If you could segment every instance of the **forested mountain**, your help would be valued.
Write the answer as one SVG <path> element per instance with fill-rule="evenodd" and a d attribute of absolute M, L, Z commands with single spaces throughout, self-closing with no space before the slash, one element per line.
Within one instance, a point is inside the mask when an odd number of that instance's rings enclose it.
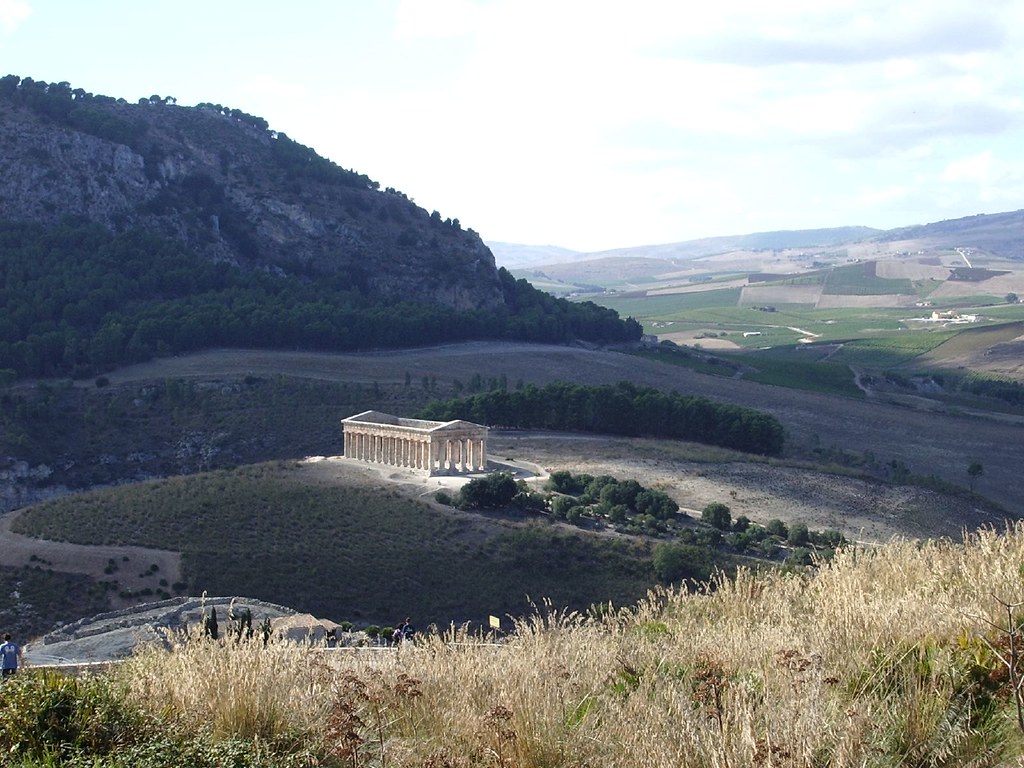
<path fill-rule="evenodd" d="M 0 141 L 4 148 L 0 178 L 0 365 L 6 376 L 92 375 L 130 361 L 217 345 L 229 345 L 344 350 L 477 338 L 510 338 L 557 342 L 581 339 L 602 342 L 638 339 L 641 326 L 601 307 L 558 301 L 495 267 L 494 258 L 476 233 L 417 206 L 405 195 L 337 165 L 269 126 L 264 119 L 220 105 L 177 106 L 172 99 L 153 96 L 135 103 L 8 74 L 0 80 Z"/>

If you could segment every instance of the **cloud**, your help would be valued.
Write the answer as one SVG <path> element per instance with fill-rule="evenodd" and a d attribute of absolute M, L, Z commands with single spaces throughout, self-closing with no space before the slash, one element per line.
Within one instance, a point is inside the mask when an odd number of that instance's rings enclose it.
<path fill-rule="evenodd" d="M 991 176 L 993 165 L 993 156 L 989 150 L 973 156 L 960 158 L 948 164 L 942 174 L 941 180 L 955 182 L 971 182 L 981 185 L 987 185 Z"/>
<path fill-rule="evenodd" d="M 27 3 L 20 0 L 0 0 L 0 26 L 6 34 L 11 34 L 31 15 L 32 9 Z"/>
<path fill-rule="evenodd" d="M 440 39 L 464 36 L 476 30 L 478 24 L 480 11 L 478 5 L 468 0 L 436 0 L 430 3 L 425 3 L 418 0 L 402 0 L 395 11 L 393 35 L 396 40 Z"/>

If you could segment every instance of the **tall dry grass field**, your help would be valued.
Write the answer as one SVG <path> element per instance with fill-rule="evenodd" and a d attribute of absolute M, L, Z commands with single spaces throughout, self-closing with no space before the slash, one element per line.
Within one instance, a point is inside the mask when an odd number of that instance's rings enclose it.
<path fill-rule="evenodd" d="M 895 542 L 875 550 L 847 549 L 813 572 L 741 574 L 699 594 L 671 591 L 653 593 L 639 606 L 584 615 L 545 610 L 518 622 L 509 640 L 496 646 L 456 630 L 430 635 L 403 649 L 314 651 L 295 645 L 191 642 L 171 652 L 149 649 L 118 671 L 138 699 L 179 720 L 183 728 L 207 728 L 277 745 L 289 740 L 325 764 L 360 766 L 652 767 L 679 766 L 989 766 L 1019 764 L 1024 748 L 1013 688 L 1019 619 L 1011 606 L 1024 602 L 1024 525 L 1003 533 L 981 532 L 962 542 Z"/>

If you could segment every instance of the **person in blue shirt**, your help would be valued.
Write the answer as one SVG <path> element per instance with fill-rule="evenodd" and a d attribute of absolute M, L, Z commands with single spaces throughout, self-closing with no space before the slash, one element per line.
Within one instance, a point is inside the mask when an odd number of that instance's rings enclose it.
<path fill-rule="evenodd" d="M 8 632 L 4 637 L 4 642 L 0 647 L 0 672 L 4 678 L 14 674 L 17 670 L 19 661 L 22 655 L 21 647 L 12 642 L 12 636 Z"/>

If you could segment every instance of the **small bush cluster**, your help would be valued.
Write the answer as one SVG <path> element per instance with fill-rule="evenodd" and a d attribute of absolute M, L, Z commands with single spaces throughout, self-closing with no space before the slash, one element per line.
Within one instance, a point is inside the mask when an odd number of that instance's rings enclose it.
<path fill-rule="evenodd" d="M 702 520 L 722 534 L 717 541 L 732 548 L 736 553 L 775 559 L 784 546 L 788 551 L 787 563 L 793 565 L 810 565 L 816 560 L 827 560 L 834 556 L 835 550 L 846 543 L 845 537 L 838 530 L 811 531 L 805 523 L 797 522 L 787 526 L 782 520 L 772 519 L 762 526 L 741 515 L 733 521 L 729 506 L 720 502 L 711 502 L 702 511 Z"/>
<path fill-rule="evenodd" d="M 646 488 L 634 479 L 620 480 L 608 475 L 593 476 L 585 473 L 574 476 L 570 471 L 561 470 L 551 473 L 544 487 L 555 494 L 548 498 L 548 507 L 553 516 L 576 522 L 583 516 L 606 519 L 613 524 L 649 532 L 665 530 L 665 522 L 674 519 L 679 509 L 678 504 L 665 493 L 659 490 Z"/>

